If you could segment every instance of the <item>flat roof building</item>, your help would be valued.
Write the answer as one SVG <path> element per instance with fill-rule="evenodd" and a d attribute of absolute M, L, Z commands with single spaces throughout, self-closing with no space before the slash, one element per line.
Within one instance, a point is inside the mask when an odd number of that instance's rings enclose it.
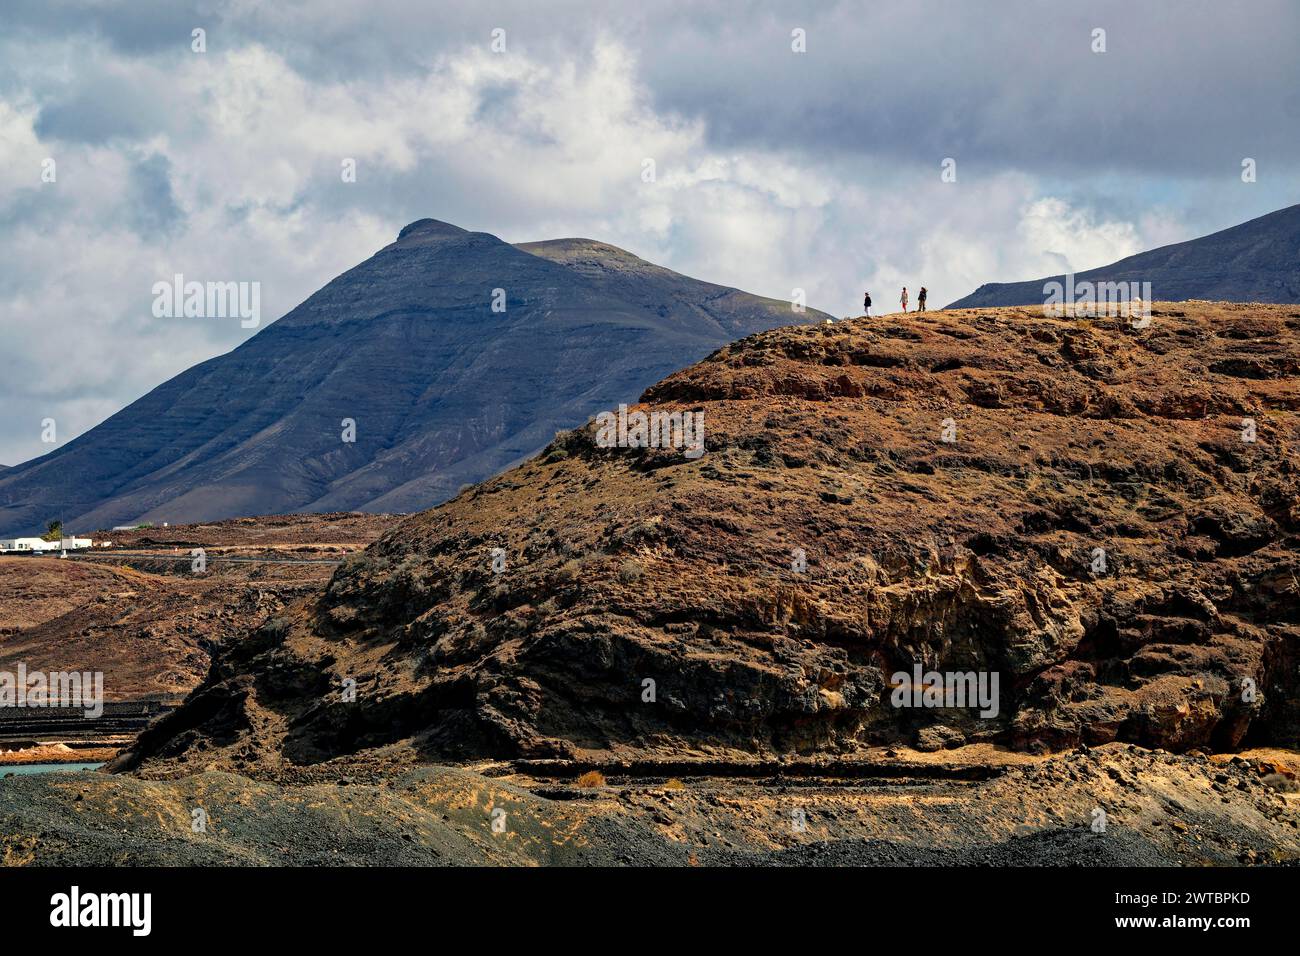
<path fill-rule="evenodd" d="M 47 541 L 39 537 L 23 537 L 7 539 L 0 539 L 0 553 L 29 553 L 49 551 L 88 549 L 93 545 L 91 539 L 68 536 L 56 541 Z"/>

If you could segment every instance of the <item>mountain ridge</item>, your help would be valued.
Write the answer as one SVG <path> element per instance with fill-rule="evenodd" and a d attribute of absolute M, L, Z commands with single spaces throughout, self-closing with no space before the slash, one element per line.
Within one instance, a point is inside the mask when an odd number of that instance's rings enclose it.
<path fill-rule="evenodd" d="M 1163 301 L 1203 300 L 1287 304 L 1300 302 L 1300 203 L 1201 237 L 1148 250 L 1073 276 L 1077 282 L 1151 282 L 1151 297 Z M 947 309 L 979 308 L 1043 304 L 1046 294 L 1044 287 L 1049 282 L 1065 283 L 1065 274 L 1035 280 L 1007 283 L 984 283 L 972 293 L 947 305 Z"/>
<path fill-rule="evenodd" d="M 393 242 L 339 276 L 233 350 L 188 368 L 63 447 L 0 473 L 0 533 L 39 531 L 54 516 L 87 530 L 140 520 L 176 523 L 295 511 L 406 512 L 429 506 L 533 453 L 558 431 L 634 397 L 655 380 L 743 334 L 790 322 L 791 305 L 683 276 L 593 240 L 565 240 L 562 247 L 538 244 L 539 255 L 492 236 L 431 218 L 408 223 Z M 565 265 L 561 250 L 583 249 L 581 265 Z M 355 442 L 343 440 L 346 419 L 355 422 Z M 601 257 L 619 260 L 619 267 L 598 268 Z M 829 317 L 810 308 L 806 322 Z"/>

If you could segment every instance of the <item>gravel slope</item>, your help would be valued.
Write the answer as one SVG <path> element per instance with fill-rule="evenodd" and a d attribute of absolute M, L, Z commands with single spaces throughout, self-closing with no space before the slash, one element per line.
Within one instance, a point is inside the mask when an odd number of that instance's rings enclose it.
<path fill-rule="evenodd" d="M 1295 794 L 1278 791 L 1274 763 L 1243 759 L 1227 762 L 1114 746 L 1027 762 L 1014 760 L 988 781 L 901 778 L 868 783 L 822 778 L 742 780 L 705 776 L 677 781 L 609 776 L 604 786 L 584 787 L 512 773 L 506 765 L 477 768 L 431 766 L 385 777 L 365 768 L 317 767 L 317 783 L 276 785 L 214 770 L 174 780 L 148 780 L 93 772 L 0 779 L 0 848 L 5 863 L 19 865 L 783 865 L 1233 865 L 1300 861 L 1300 804 Z M 194 833 L 190 823 L 196 807 L 208 813 L 207 833 Z M 1105 832 L 1092 831 L 1097 806 L 1108 813 Z M 491 827 L 495 809 L 505 811 L 501 833 Z"/>

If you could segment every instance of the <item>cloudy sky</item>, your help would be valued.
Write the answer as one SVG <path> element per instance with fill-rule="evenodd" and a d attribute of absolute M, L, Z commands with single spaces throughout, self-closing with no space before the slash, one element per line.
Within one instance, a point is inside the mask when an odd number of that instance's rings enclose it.
<path fill-rule="evenodd" d="M 171 277 L 260 282 L 264 324 L 284 313 L 328 280 L 392 240 L 404 223 L 430 216 L 516 241 L 569 236 L 595 237 L 697 277 L 784 299 L 802 287 L 810 305 L 841 315 L 858 313 L 864 288 L 882 305 L 924 283 L 939 306 L 987 283 L 1096 267 L 1136 251 L 1204 234 L 1297 202 L 1300 137 L 1300 5 L 1291 0 L 1102 2 L 675 2 L 417 2 L 413 0 L 3 0 L 0 36 L 0 464 L 43 455 L 41 420 L 55 418 L 60 445 L 188 366 L 228 350 L 253 333 L 235 320 L 154 318 L 152 284 Z M 1241 162 L 1255 159 L 1257 182 L 1242 183 Z M 356 160 L 356 183 L 342 182 L 343 159 Z M 956 182 L 942 181 L 943 160 L 955 160 Z M 655 160 L 655 182 L 642 181 L 643 160 Z M 806 53 L 793 51 L 793 30 L 804 30 Z M 205 30 L 206 52 L 193 51 L 195 28 Z M 1096 29 L 1105 30 L 1105 53 L 1094 52 Z"/>

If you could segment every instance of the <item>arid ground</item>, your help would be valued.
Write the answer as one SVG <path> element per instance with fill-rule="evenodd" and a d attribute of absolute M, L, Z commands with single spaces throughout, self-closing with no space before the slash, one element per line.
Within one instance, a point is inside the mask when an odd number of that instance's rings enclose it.
<path fill-rule="evenodd" d="M 207 674 L 214 648 L 274 619 L 286 606 L 321 588 L 342 558 L 361 549 L 392 524 L 392 517 L 379 515 L 305 515 L 233 520 L 206 525 L 92 533 L 93 541 L 113 544 L 65 557 L 0 556 L 0 671 L 14 672 L 21 662 L 30 671 L 79 671 L 103 673 L 104 700 L 119 703 L 153 701 L 166 708 L 179 703 Z M 132 739 L 121 727 L 88 721 L 76 731 L 41 729 L 41 712 L 34 709 L 23 715 L 33 719 L 0 723 L 0 764 L 107 761 Z M 202 548 L 207 566 L 195 574 L 192 550 Z"/>

